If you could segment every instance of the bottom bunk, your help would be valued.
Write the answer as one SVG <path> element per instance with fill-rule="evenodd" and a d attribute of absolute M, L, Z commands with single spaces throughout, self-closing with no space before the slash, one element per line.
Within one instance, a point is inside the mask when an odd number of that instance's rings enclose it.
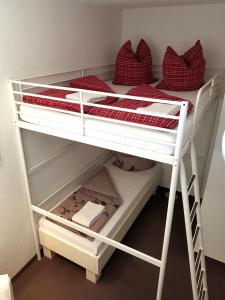
<path fill-rule="evenodd" d="M 114 157 L 104 164 L 123 202 L 100 231 L 102 235 L 121 241 L 124 236 L 144 206 L 156 189 L 160 183 L 162 172 L 160 164 L 155 164 L 152 168 L 142 171 L 134 172 L 122 170 L 113 164 Z M 115 249 L 112 247 L 101 242 L 96 239 L 90 240 L 75 233 L 53 222 L 46 218 L 42 217 L 39 221 L 39 234 L 40 242 L 44 249 L 44 254 L 49 257 L 51 257 L 51 251 L 55 252 L 78 264 L 86 269 L 86 278 L 95 283 L 99 277 L 104 266 L 107 262 Z M 56 205 L 60 205 L 62 201 Z"/>

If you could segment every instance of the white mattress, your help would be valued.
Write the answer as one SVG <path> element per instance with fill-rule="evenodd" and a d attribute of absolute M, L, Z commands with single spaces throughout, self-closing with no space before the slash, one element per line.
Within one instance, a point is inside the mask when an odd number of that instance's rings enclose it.
<path fill-rule="evenodd" d="M 164 141 L 170 143 L 174 143 L 176 138 L 176 134 L 135 127 L 127 125 L 117 124 L 114 123 L 109 120 L 107 121 L 91 119 L 87 116 L 85 119 L 85 124 L 87 128 L 85 131 L 86 136 L 87 136 L 125 145 L 169 155 L 173 155 L 174 151 L 174 146 L 162 144 L 156 141 Z M 61 113 L 53 111 L 21 105 L 20 108 L 20 118 L 25 121 L 42 126 L 57 129 L 79 135 L 82 133 L 80 127 L 79 127 L 81 120 L 79 116 L 70 115 L 67 113 Z M 166 93 L 186 99 L 190 100 L 194 106 L 198 91 L 183 92 L 165 91 Z M 191 133 L 193 114 L 190 114 L 187 120 L 183 141 L 184 145 Z M 133 87 L 129 86 L 113 85 L 111 81 L 105 82 L 117 93 L 123 94 Z M 156 140 L 154 142 L 147 140 L 148 138 Z M 104 132 L 97 131 L 104 128 Z M 145 140 L 140 140 L 142 136 Z M 127 138 L 126 135 L 132 136 Z"/>
<path fill-rule="evenodd" d="M 157 164 L 152 168 L 148 170 L 137 172 L 128 172 L 120 169 L 112 165 L 113 158 L 105 164 L 105 165 L 108 170 L 115 185 L 122 199 L 123 203 L 113 215 L 107 223 L 99 233 L 112 238 L 118 228 L 122 223 L 128 211 L 131 211 L 134 206 L 138 203 L 143 196 L 142 194 L 145 189 L 153 193 L 158 185 L 160 184 L 161 174 L 162 172 L 160 164 Z M 39 228 L 50 233 L 59 237 L 70 243 L 72 243 L 86 251 L 90 252 L 97 256 L 105 244 L 96 239 L 91 241 L 76 234 L 52 222 L 44 217 L 39 220 Z M 151 195 L 149 193 L 149 198 Z"/>

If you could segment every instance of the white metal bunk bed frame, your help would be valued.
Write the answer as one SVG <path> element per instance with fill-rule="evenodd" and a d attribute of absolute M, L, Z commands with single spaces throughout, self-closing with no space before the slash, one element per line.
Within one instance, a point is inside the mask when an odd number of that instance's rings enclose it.
<path fill-rule="evenodd" d="M 208 300 L 208 294 L 204 250 L 202 236 L 199 185 L 195 146 L 193 140 L 196 133 L 201 125 L 212 102 L 216 100 L 221 80 L 224 72 L 220 71 L 215 75 L 199 90 L 196 103 L 194 109 L 192 132 L 187 142 L 183 145 L 183 135 L 187 116 L 188 102 L 186 101 L 179 102 L 116 94 L 101 92 L 96 92 L 80 89 L 44 84 L 34 83 L 26 81 L 14 80 L 9 80 L 19 148 L 25 183 L 26 191 L 35 243 L 37 256 L 40 261 L 41 257 L 39 241 L 34 219 L 34 213 L 37 213 L 50 219 L 86 234 L 99 240 L 106 244 L 123 251 L 156 266 L 160 268 L 156 300 L 161 300 L 168 251 L 178 177 L 180 172 L 181 186 L 189 259 L 193 297 L 194 300 Z M 172 165 L 172 172 L 164 236 L 161 259 L 157 259 L 93 231 L 78 224 L 73 223 L 55 215 L 44 209 L 32 204 L 31 194 L 29 184 L 29 173 L 27 169 L 21 136 L 21 129 L 26 129 L 84 143 L 108 149 L 127 153 L 165 163 Z M 96 107 L 109 108 L 108 106 L 83 102 L 83 93 L 87 93 L 96 94 L 96 96 L 107 96 L 160 103 L 168 103 L 180 105 L 180 115 L 176 116 L 161 114 L 150 114 L 160 117 L 165 117 L 169 119 L 174 119 L 178 121 L 178 125 L 177 129 L 168 129 L 149 126 L 92 116 L 87 116 L 92 118 L 116 123 L 162 131 L 176 133 L 176 142 L 174 145 L 174 155 L 168 155 L 142 149 L 137 149 L 124 145 L 106 142 L 96 138 L 92 138 L 85 135 L 85 122 L 84 105 Z M 79 113 L 41 106 L 44 109 L 80 116 L 80 121 L 81 133 L 76 135 L 66 132 L 29 123 L 20 119 L 20 112 L 18 108 L 22 103 L 22 95 L 37 96 L 36 94 L 23 91 L 22 86 L 27 86 L 31 88 L 50 88 L 62 90 L 67 90 L 71 92 L 79 92 L 80 96 L 80 113 Z M 183 158 L 190 148 L 191 154 L 192 175 L 188 185 Z M 40 98 L 73 103 L 77 102 L 54 97 L 37 95 Z M 193 187 L 194 190 L 195 200 L 191 210 L 189 204 L 189 195 Z M 126 111 L 141 114 L 146 114 L 145 112 L 135 111 L 127 109 L 117 108 L 112 108 L 119 111 Z M 192 224 L 196 216 L 197 222 L 194 234 L 192 232 Z M 39 105 L 27 104 L 22 104 L 40 108 Z M 81 75 L 84 76 L 84 70 L 81 70 Z M 157 143 L 163 143 L 163 141 L 157 141 Z"/>

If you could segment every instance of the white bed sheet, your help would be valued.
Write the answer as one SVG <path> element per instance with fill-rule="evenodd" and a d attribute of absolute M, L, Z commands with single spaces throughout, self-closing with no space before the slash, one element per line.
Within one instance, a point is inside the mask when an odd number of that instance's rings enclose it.
<path fill-rule="evenodd" d="M 144 189 L 151 188 L 152 186 L 153 192 L 160 183 L 162 171 L 160 164 L 157 164 L 152 168 L 148 170 L 137 172 L 128 172 L 120 169 L 112 165 L 113 158 L 104 165 L 108 170 L 120 196 L 121 196 L 123 203 L 114 214 L 100 232 L 103 236 L 113 237 L 116 231 L 121 224 L 128 211 L 129 211 L 137 204 L 137 200 L 140 196 Z M 91 241 L 76 234 L 52 222 L 44 217 L 39 220 L 39 228 L 59 237 L 70 243 L 72 243 L 81 248 L 85 251 L 90 252 L 95 255 L 98 255 L 100 251 L 101 251 L 105 244 L 96 239 Z"/>
<path fill-rule="evenodd" d="M 92 119 L 85 116 L 85 123 L 86 127 L 85 132 L 86 136 L 94 138 L 100 138 L 103 140 L 125 145 L 169 155 L 173 155 L 174 151 L 174 147 L 170 145 L 160 144 L 159 141 L 162 141 L 170 143 L 174 143 L 176 139 L 176 135 L 172 133 L 166 133 L 166 132 L 140 128 L 127 125 L 117 124 L 109 120 L 107 121 Z M 81 124 L 81 120 L 79 116 L 71 115 L 67 113 L 61 113 L 53 111 L 21 105 L 20 108 L 20 118 L 24 121 L 42 126 L 61 130 L 80 135 L 82 131 L 79 125 Z M 165 91 L 166 93 L 186 99 L 190 100 L 195 106 L 195 103 L 198 91 L 183 92 Z M 191 134 L 193 113 L 188 116 L 186 124 L 183 141 L 184 145 Z M 125 94 L 132 87 L 117 85 L 115 85 L 110 81 L 105 82 L 117 93 Z M 147 140 L 152 138 L 155 142 Z M 140 139 L 144 137 L 144 140 Z M 99 129 L 104 131 L 99 131 Z M 128 135 L 132 137 L 127 137 Z"/>

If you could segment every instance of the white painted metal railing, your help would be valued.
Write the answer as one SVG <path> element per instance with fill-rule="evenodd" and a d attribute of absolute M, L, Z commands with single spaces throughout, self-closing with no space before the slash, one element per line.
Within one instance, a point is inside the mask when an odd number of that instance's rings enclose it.
<path fill-rule="evenodd" d="M 112 109 L 116 111 L 127 112 L 142 115 L 148 115 L 175 120 L 179 120 L 180 116 L 145 112 L 124 108 L 112 107 L 105 105 L 93 103 L 83 103 L 83 94 L 93 94 L 97 97 L 113 97 L 122 99 L 126 98 L 131 100 L 152 102 L 157 103 L 175 104 L 181 106 L 182 110 L 182 102 L 141 97 L 131 96 L 119 94 L 100 92 L 60 86 L 35 83 L 24 81 L 13 80 L 11 81 L 12 86 L 18 86 L 19 91 L 13 88 L 12 93 L 21 97 L 19 101 L 14 101 L 19 107 L 22 103 L 22 96 L 29 96 L 58 101 L 62 101 L 66 103 L 71 103 L 80 105 L 80 112 L 73 112 L 66 110 L 26 103 L 23 103 L 24 106 L 36 107 L 48 111 L 54 111 L 76 116 L 80 117 L 80 129 L 84 137 L 86 127 L 85 122 L 86 118 L 100 120 L 112 123 L 124 125 L 128 125 L 132 127 L 141 128 L 164 132 L 169 132 L 173 134 L 178 134 L 178 129 L 172 129 L 162 128 L 140 124 L 119 120 L 110 119 L 98 116 L 90 115 L 84 113 L 84 106 L 97 107 L 104 109 Z M 200 127 L 204 119 L 204 115 L 212 101 L 215 99 L 222 73 L 223 72 L 219 72 L 211 79 L 199 90 L 194 110 L 193 124 L 192 135 L 194 135 L 199 127 Z M 64 90 L 72 93 L 75 92 L 79 92 L 80 96 L 80 101 L 71 100 L 38 94 L 25 92 L 23 91 L 24 85 L 32 88 L 37 87 L 47 89 L 53 89 Z M 148 138 L 136 136 L 135 138 L 145 141 L 148 140 L 157 143 L 171 146 L 175 148 L 177 144 L 173 143 L 169 143 L 161 140 L 152 140 Z M 20 110 L 16 110 L 18 120 L 19 120 Z M 104 132 L 104 129 L 96 129 L 96 131 Z M 131 137 L 128 133 L 124 137 Z M 32 114 L 25 114 L 32 117 Z"/>
<path fill-rule="evenodd" d="M 16 99 L 17 94 L 21 98 L 18 100 L 15 99 L 14 103 L 18 108 L 16 107 L 17 121 L 22 122 L 19 117 L 20 115 L 20 109 L 18 109 L 20 105 L 39 108 L 48 111 L 53 111 L 79 117 L 80 119 L 79 132 L 82 133 L 82 136 L 88 138 L 85 133 L 85 129 L 87 129 L 86 122 L 87 119 L 93 119 L 123 125 L 130 126 L 134 128 L 140 128 L 163 132 L 171 133 L 177 135 L 178 133 L 178 129 L 173 129 L 163 128 L 130 122 L 106 118 L 98 116 L 86 114 L 84 111 L 84 106 L 97 107 L 104 109 L 110 109 L 120 112 L 127 112 L 142 115 L 149 115 L 157 117 L 180 121 L 181 123 L 186 121 L 181 119 L 182 110 L 186 110 L 186 106 L 184 106 L 185 101 L 182 102 L 178 101 L 165 100 L 119 94 L 100 92 L 67 87 L 63 87 L 55 85 L 38 84 L 24 81 L 11 81 L 12 86 L 17 86 L 17 91 L 14 87 L 12 91 Z M 180 117 L 172 115 L 155 113 L 144 112 L 125 108 L 113 107 L 96 103 L 83 103 L 83 94 L 93 94 L 97 97 L 111 97 L 123 99 L 125 98 L 131 100 L 151 102 L 158 103 L 175 104 L 181 107 Z M 31 104 L 22 102 L 22 96 L 29 96 L 56 101 L 62 101 L 66 103 L 71 103 L 80 105 L 80 112 L 73 112 L 61 109 Z M 24 86 L 37 87 L 47 89 L 51 89 L 64 90 L 72 93 L 79 92 L 80 96 L 80 101 L 71 100 L 55 97 L 26 92 L 22 91 Z M 158 139 L 153 139 L 149 137 L 143 137 L 133 134 L 125 133 L 127 134 L 117 134 L 120 136 L 139 139 L 140 140 L 170 146 L 176 149 L 176 143 L 172 143 Z M 165 157 L 164 162 L 168 161 L 168 163 L 172 164 L 173 160 L 169 157 Z M 102 128 L 97 128 L 96 131 L 108 133 Z M 156 153 L 153 153 L 154 159 L 157 160 Z M 32 116 L 32 114 L 27 113 L 22 115 Z M 47 118 L 41 117 L 45 120 L 49 120 Z M 178 145 L 181 144 L 177 138 Z M 50 131 L 54 128 L 49 127 Z M 98 143 L 96 140 L 96 146 Z M 160 157 L 158 161 L 161 161 Z"/>
<path fill-rule="evenodd" d="M 196 135 L 195 134 L 201 126 L 201 125 L 205 119 L 206 114 L 207 116 L 207 111 L 209 108 L 212 102 L 215 101 L 219 91 L 221 82 L 222 81 L 223 73 L 222 71 L 218 72 L 208 81 L 200 88 L 197 97 L 194 112 L 193 122 L 192 131 L 192 136 Z"/>
<path fill-rule="evenodd" d="M 202 122 L 203 117 L 211 102 L 215 100 L 222 73 L 218 73 L 199 90 L 194 111 L 193 126 L 192 133 L 187 143 L 183 147 L 183 136 L 186 123 L 188 105 L 188 101 L 175 101 L 155 99 L 117 94 L 91 91 L 54 85 L 42 84 L 16 80 L 10 80 L 10 87 L 19 147 L 19 152 L 21 159 L 30 214 L 33 230 L 36 249 L 38 259 L 41 258 L 38 235 L 36 230 L 33 213 L 34 212 L 47 217 L 69 227 L 77 230 L 136 257 L 156 266 L 160 268 L 157 296 L 157 300 L 161 300 L 171 229 L 178 176 L 181 164 L 181 176 L 183 200 L 185 213 L 186 228 L 189 251 L 189 258 L 191 271 L 193 294 L 194 300 L 204 299 L 208 299 L 206 279 L 206 275 L 203 276 L 204 282 L 197 282 L 195 276 L 196 274 L 193 253 L 192 237 L 190 225 L 191 222 L 190 215 L 194 214 L 190 211 L 188 204 L 188 193 L 190 188 L 186 183 L 186 176 L 183 161 L 183 156 L 191 145 L 193 173 L 197 173 L 196 156 L 193 144 L 193 137 Z M 61 137 L 94 145 L 149 158 L 173 165 L 171 180 L 170 191 L 161 259 L 152 257 L 116 241 L 77 224 L 73 223 L 43 209 L 39 206 L 33 205 L 29 185 L 29 176 L 34 171 L 58 155 L 56 154 L 47 158 L 44 162 L 40 162 L 28 171 L 26 165 L 21 136 L 20 128 L 22 128 L 50 134 Z M 105 118 L 89 115 L 84 113 L 84 106 L 100 107 L 104 109 L 113 109 L 117 111 L 130 112 L 137 114 L 148 115 L 148 113 L 132 110 L 91 103 L 83 103 L 83 93 L 90 93 L 98 96 L 122 98 L 140 101 L 146 101 L 160 103 L 176 104 L 180 106 L 180 115 L 176 116 L 161 114 L 157 114 L 149 113 L 150 115 L 179 121 L 176 129 L 168 129 Z M 114 143 L 106 143 L 99 138 L 91 138 L 86 135 L 84 130 L 88 128 L 85 123 L 87 117 L 107 122 L 163 132 L 171 133 L 176 135 L 176 139 L 175 143 L 167 143 L 163 141 L 151 139 L 144 137 L 143 140 L 169 145 L 174 147 L 174 154 L 170 155 L 155 153 L 148 153 L 149 151 L 141 149 L 130 149 L 124 145 L 115 146 Z M 70 132 L 60 132 L 57 129 L 49 128 L 44 129 L 37 125 L 30 124 L 24 121 L 20 120 L 20 111 L 19 106 L 22 104 L 28 106 L 65 114 L 80 118 L 80 135 L 75 135 Z M 23 103 L 22 98 L 24 95 L 70 103 L 76 103 L 80 105 L 80 113 L 26 103 Z M 48 88 L 80 93 L 80 101 L 75 101 L 26 92 L 23 89 L 24 86 L 50 89 Z M 197 203 L 199 203 L 199 195 L 197 175 L 195 174 L 193 185 L 197 196 Z M 203 245 L 200 252 L 202 267 L 205 270 L 203 251 Z M 201 292 L 197 291 L 197 284 L 202 285 Z M 200 109 L 205 98 L 207 98 L 203 110 Z M 43 200 L 41 204 L 49 200 L 53 194 Z M 201 222 L 200 217 L 200 212 L 196 211 L 199 219 L 199 227 Z M 101 132 L 105 129 L 99 128 L 98 131 Z M 124 137 L 130 137 L 129 134 Z M 19 95 L 20 99 L 16 99 Z M 202 244 L 202 237 L 200 241 Z"/>

